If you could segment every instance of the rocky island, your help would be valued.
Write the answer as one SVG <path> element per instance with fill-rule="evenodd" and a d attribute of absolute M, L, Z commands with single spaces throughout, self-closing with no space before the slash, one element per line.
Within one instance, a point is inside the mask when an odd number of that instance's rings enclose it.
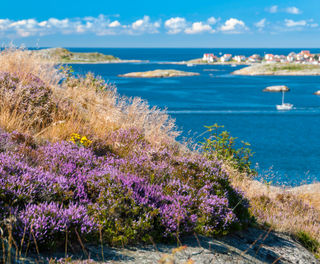
<path fill-rule="evenodd" d="M 235 71 L 231 74 L 238 75 L 251 75 L 249 76 L 258 75 L 294 75 L 320 75 L 320 66 L 318 65 L 306 64 L 299 64 L 277 63 L 272 64 L 266 63 L 262 63 L 260 64 L 255 64 Z"/>
<path fill-rule="evenodd" d="M 166 69 L 162 70 L 158 69 L 158 70 L 149 71 L 141 72 L 133 72 L 125 74 L 119 75 L 121 77 L 126 77 L 145 78 L 164 78 L 175 77 L 192 76 L 196 76 L 201 74 L 194 72 L 188 72 L 170 69 Z"/>
<path fill-rule="evenodd" d="M 63 48 L 50 48 L 48 49 L 44 49 L 32 51 L 33 52 L 40 55 L 43 59 L 50 61 L 56 61 L 60 63 L 121 63 L 138 62 L 142 62 L 139 60 L 122 60 L 119 58 L 112 55 L 108 55 L 96 52 L 72 52 L 67 49 Z"/>
<path fill-rule="evenodd" d="M 287 92 L 291 90 L 286 86 L 284 85 L 276 85 L 274 86 L 269 86 L 264 89 L 263 92 Z"/>

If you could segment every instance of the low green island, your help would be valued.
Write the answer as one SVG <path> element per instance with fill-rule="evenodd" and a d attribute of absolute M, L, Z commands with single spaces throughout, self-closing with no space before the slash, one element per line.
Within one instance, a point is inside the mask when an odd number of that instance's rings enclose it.
<path fill-rule="evenodd" d="M 262 63 L 260 64 L 254 64 L 250 66 L 235 71 L 231 74 L 238 75 L 293 75 L 320 75 L 320 66 L 318 65 L 309 64 L 287 63 L 276 63 L 272 64 L 266 63 Z"/>
<path fill-rule="evenodd" d="M 48 49 L 44 49 L 33 51 L 34 52 L 38 54 L 46 60 L 51 61 L 56 61 L 60 63 L 121 63 L 136 62 L 140 62 L 140 60 L 122 60 L 119 58 L 112 55 L 108 55 L 96 52 L 72 52 L 67 49 L 63 48 L 50 48 Z"/>

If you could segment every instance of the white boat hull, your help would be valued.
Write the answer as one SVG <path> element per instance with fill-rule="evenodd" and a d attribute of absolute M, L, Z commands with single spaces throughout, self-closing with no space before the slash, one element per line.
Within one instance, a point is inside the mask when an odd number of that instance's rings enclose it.
<path fill-rule="evenodd" d="M 288 103 L 284 103 L 280 105 L 276 105 L 277 110 L 291 110 L 293 107 L 293 105 Z"/>

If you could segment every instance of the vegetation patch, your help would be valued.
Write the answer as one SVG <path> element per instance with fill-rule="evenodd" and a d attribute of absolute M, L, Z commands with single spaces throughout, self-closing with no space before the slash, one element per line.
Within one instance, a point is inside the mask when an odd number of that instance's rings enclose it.
<path fill-rule="evenodd" d="M 313 253 L 315 253 L 316 254 L 320 248 L 320 244 L 317 240 L 310 236 L 307 232 L 303 231 L 300 231 L 295 234 L 295 235 L 299 242 L 306 248 Z"/>
<path fill-rule="evenodd" d="M 32 238 L 34 237 L 38 246 L 44 248 L 61 247 L 66 236 L 71 243 L 77 241 L 76 232 L 86 241 L 95 242 L 102 230 L 103 241 L 113 245 L 124 245 L 130 243 L 157 241 L 166 238 L 175 238 L 188 233 L 196 232 L 206 235 L 224 234 L 234 227 L 241 227 L 249 223 L 248 204 L 242 194 L 231 186 L 227 174 L 221 167 L 221 163 L 217 160 L 210 161 L 199 155 L 177 155 L 176 150 L 165 147 L 156 153 L 136 130 L 126 131 L 120 130 L 115 133 L 127 135 L 135 143 L 136 151 L 123 157 L 110 153 L 98 157 L 92 148 L 88 147 L 88 140 L 72 134 L 72 142 L 47 143 L 40 145 L 28 143 L 27 137 L 21 134 L 1 132 L 0 173 L 1 177 L 0 194 L 1 220 L 14 217 L 13 231 L 15 242 L 27 236 L 25 247 L 31 238 L 31 244 L 35 244 Z"/>
<path fill-rule="evenodd" d="M 120 59 L 111 55 L 106 55 L 101 53 L 95 52 L 90 53 L 78 52 L 72 52 L 64 48 L 50 48 L 52 49 L 47 49 L 36 51 L 39 54 L 45 59 L 58 61 L 60 63 L 69 63 L 86 62 L 88 63 L 99 62 L 120 61 Z"/>
<path fill-rule="evenodd" d="M 269 65 L 269 69 L 274 72 L 279 71 L 300 71 L 307 70 L 320 69 L 320 67 L 316 65 L 312 65 L 298 64 L 278 64 L 273 66 Z"/>

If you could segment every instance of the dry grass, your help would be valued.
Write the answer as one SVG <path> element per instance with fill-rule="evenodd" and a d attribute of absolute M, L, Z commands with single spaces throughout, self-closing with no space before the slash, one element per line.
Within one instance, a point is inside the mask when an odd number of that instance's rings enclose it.
<path fill-rule="evenodd" d="M 55 105 L 57 106 L 52 123 L 44 127 L 32 127 L 28 126 L 29 122 L 20 120 L 26 120 L 19 111 L 9 113 L 5 106 L 0 107 L 0 125 L 10 131 L 14 130 L 35 135 L 42 138 L 56 141 L 68 138 L 71 133 L 79 133 L 103 140 L 107 140 L 110 132 L 119 129 L 125 129 L 134 128 L 140 131 L 149 142 L 156 146 L 174 143 L 176 138 L 179 134 L 176 129 L 175 122 L 164 111 L 154 107 L 151 108 L 146 102 L 139 98 L 128 98 L 119 96 L 115 88 L 111 85 L 104 85 L 107 89 L 103 91 L 96 88 L 100 85 L 94 76 L 89 74 L 85 77 L 77 79 L 73 77 L 67 78 L 69 80 L 61 84 L 62 78 L 67 76 L 57 69 L 60 67 L 53 62 L 44 61 L 40 56 L 26 50 L 10 48 L 0 53 L 0 72 L 8 72 L 17 75 L 22 81 L 27 80 L 27 76 L 30 74 L 37 76 L 52 90 Z"/>
<path fill-rule="evenodd" d="M 26 50 L 13 48 L 8 48 L 1 52 L 0 57 L 0 71 L 8 72 L 17 74 L 21 80 L 25 80 L 30 73 L 31 73 L 39 77 L 43 81 L 50 86 L 55 86 L 60 81 L 61 77 L 54 61 L 49 62 L 44 60 L 38 55 L 34 53 L 30 52 Z"/>
<path fill-rule="evenodd" d="M 233 185 L 244 192 L 246 197 L 250 200 L 252 213 L 260 224 L 269 226 L 276 231 L 288 233 L 297 238 L 300 232 L 305 232 L 313 239 L 320 243 L 320 208 L 319 204 L 320 200 L 320 184 L 308 185 L 295 188 L 277 187 L 259 182 L 248 178 L 247 176 L 239 174 L 237 171 L 226 165 L 227 170 L 230 172 Z M 320 258 L 320 248 L 318 248 L 318 252 L 313 252 Z"/>

